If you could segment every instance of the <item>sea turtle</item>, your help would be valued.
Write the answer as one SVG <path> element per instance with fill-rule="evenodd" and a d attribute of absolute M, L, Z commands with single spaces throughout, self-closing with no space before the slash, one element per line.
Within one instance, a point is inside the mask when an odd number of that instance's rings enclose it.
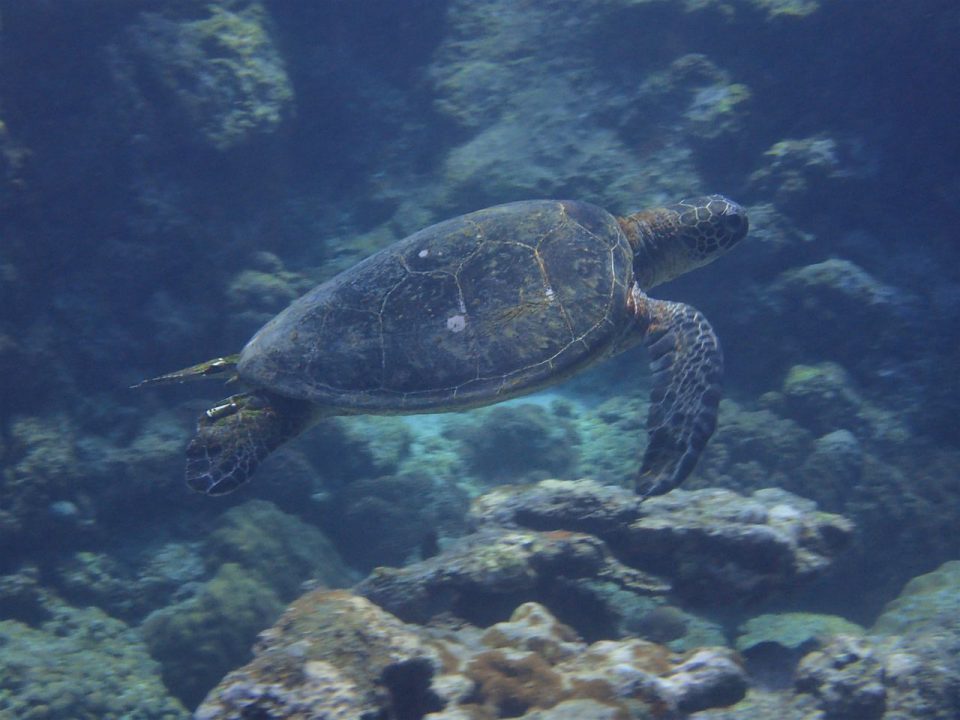
<path fill-rule="evenodd" d="M 239 354 L 218 358 L 140 383 L 177 382 L 200 377 L 233 376 L 250 389 L 221 401 L 199 417 L 196 434 L 187 447 L 187 484 L 207 495 L 225 494 L 247 481 L 263 458 L 318 420 L 332 415 L 436 413 L 486 405 L 533 392 L 643 341 L 651 354 L 652 392 L 647 424 L 649 440 L 635 485 L 639 495 L 661 494 L 679 485 L 691 471 L 715 427 L 722 372 L 722 355 L 715 333 L 703 315 L 689 305 L 652 299 L 647 290 L 715 259 L 745 237 L 749 223 L 744 208 L 720 195 L 709 195 L 619 218 L 590 203 L 553 200 L 520 201 L 480 210 L 428 227 L 378 252 L 301 296 L 258 331 Z"/>

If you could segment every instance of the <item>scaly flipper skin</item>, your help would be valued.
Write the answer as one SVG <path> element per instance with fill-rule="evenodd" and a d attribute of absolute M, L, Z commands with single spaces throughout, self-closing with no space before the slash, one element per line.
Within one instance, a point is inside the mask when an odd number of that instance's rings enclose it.
<path fill-rule="evenodd" d="M 255 391 L 231 396 L 205 412 L 198 420 L 196 434 L 187 447 L 186 480 L 188 486 L 195 491 L 213 496 L 229 493 L 247 481 L 262 460 L 283 443 L 299 434 L 314 421 L 316 414 L 314 407 L 305 401 L 287 399 L 265 391 Z"/>
<path fill-rule="evenodd" d="M 646 326 L 644 341 L 649 352 L 652 375 L 651 401 L 647 422 L 649 441 L 636 482 L 636 492 L 643 497 L 662 494 L 678 486 L 692 471 L 716 426 L 723 370 L 723 359 L 718 339 L 709 323 L 699 311 L 688 305 L 651 299 L 634 287 L 632 305 L 641 324 Z"/>

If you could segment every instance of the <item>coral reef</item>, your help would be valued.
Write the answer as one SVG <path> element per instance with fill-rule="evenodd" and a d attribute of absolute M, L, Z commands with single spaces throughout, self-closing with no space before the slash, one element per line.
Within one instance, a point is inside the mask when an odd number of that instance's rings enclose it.
<path fill-rule="evenodd" d="M 14 573 L 0 575 L 0 618 L 35 624 L 49 617 L 48 603 L 50 599 L 49 593 L 40 583 L 39 570 L 34 564 L 19 567 Z"/>
<path fill-rule="evenodd" d="M 508 608 L 530 599 L 540 602 L 587 636 L 601 636 L 626 623 L 622 601 L 595 582 L 610 583 L 637 596 L 674 596 L 692 604 L 713 604 L 720 598 L 735 602 L 767 596 L 821 574 L 850 538 L 852 524 L 838 516 L 817 512 L 813 504 L 783 491 L 763 490 L 748 499 L 726 490 L 679 491 L 641 503 L 630 491 L 587 481 L 545 481 L 531 486 L 501 487 L 475 500 L 470 517 L 478 530 L 463 537 L 434 557 L 399 569 L 379 568 L 355 589 L 403 619 L 421 622 L 446 611 L 480 624 L 494 621 Z"/>
<path fill-rule="evenodd" d="M 761 720 L 801 720 L 805 718 L 899 720 L 909 718 L 951 719 L 960 711 L 960 625 L 956 611 L 959 563 L 951 561 L 932 572 L 912 579 L 868 632 L 839 618 L 797 613 L 761 616 L 748 621 L 736 643 L 746 656 L 752 682 L 768 686 L 752 688 L 744 700 L 728 710 L 708 711 L 701 716 L 710 720 L 736 720 L 747 716 Z M 795 648 L 788 656 L 768 652 L 773 642 L 785 651 Z"/>
<path fill-rule="evenodd" d="M 746 677 L 731 652 L 722 648 L 706 648 L 678 656 L 660 646 L 636 640 L 598 642 L 588 646 L 540 606 L 530 602 L 517 608 L 508 619 L 481 632 L 475 627 L 419 627 L 402 623 L 365 599 L 342 592 L 312 592 L 298 599 L 272 628 L 260 636 L 253 662 L 227 675 L 197 710 L 197 720 L 224 720 L 246 717 L 279 718 L 393 716 L 445 720 L 459 718 L 546 717 L 539 712 L 566 704 L 567 713 L 589 699 L 619 711 L 615 718 L 655 710 L 667 718 L 738 701 L 745 691 Z"/>
<path fill-rule="evenodd" d="M 467 505 L 466 497 L 455 485 L 438 482 L 426 474 L 410 475 L 404 474 L 369 479 L 358 479 L 333 495 L 324 511 L 325 528 L 350 566 L 367 571 L 378 565 L 401 565 L 412 556 L 430 554 L 425 548 L 435 544 L 440 533 L 450 534 L 460 532 Z"/>
<path fill-rule="evenodd" d="M 147 544 L 135 553 L 127 552 L 123 556 L 102 551 L 78 550 L 66 556 L 54 566 L 51 585 L 62 598 L 76 605 L 93 605 L 127 622 L 138 622 L 151 612 L 188 596 L 207 575 L 204 560 L 199 543 L 163 542 Z"/>
<path fill-rule="evenodd" d="M 482 413 L 478 423 L 455 428 L 451 433 L 461 444 L 461 451 L 469 471 L 487 483 L 520 482 L 551 477 L 566 477 L 575 469 L 577 461 L 577 447 L 580 443 L 575 427 L 570 421 L 556 416 L 541 405 L 529 403 L 498 406 Z"/>
<path fill-rule="evenodd" d="M 76 498 L 72 483 L 78 462 L 75 424 L 64 415 L 51 417 L 25 416 L 14 419 L 9 426 L 10 437 L 0 480 L 0 505 L 3 515 L 0 521 L 0 530 L 5 531 L 8 537 L 21 535 L 34 536 L 49 525 L 49 520 L 57 516 L 55 502 L 73 502 Z M 69 523 L 74 516 L 60 514 Z"/>
<path fill-rule="evenodd" d="M 395 417 L 364 417 L 360 418 L 334 418 L 322 421 L 318 428 L 312 430 L 307 441 L 296 446 L 313 466 L 323 479 L 323 491 L 329 492 L 357 479 L 373 478 L 396 473 L 404 459 L 408 457 L 413 436 L 404 419 Z"/>
<path fill-rule="evenodd" d="M 215 570 L 214 576 L 202 582 L 195 576 L 178 586 L 179 592 L 164 603 L 155 597 L 152 611 L 142 622 L 142 632 L 153 657 L 162 663 L 164 680 L 178 698 L 191 707 L 200 700 L 204 692 L 228 670 L 244 660 L 256 634 L 270 623 L 282 609 L 283 603 L 293 598 L 307 579 L 320 586 L 335 587 L 347 585 L 354 579 L 330 543 L 319 530 L 261 500 L 251 500 L 226 511 L 206 538 L 198 554 L 208 568 Z M 141 592 L 156 586 L 155 574 L 159 563 L 155 561 L 142 570 L 135 586 Z M 130 590 L 117 589 L 120 597 L 130 596 Z"/>
<path fill-rule="evenodd" d="M 58 610 L 57 599 L 97 607 L 131 625 L 155 614 L 153 640 L 178 691 L 197 699 L 222 669 L 240 662 L 256 629 L 310 577 L 351 579 L 321 538 L 288 516 L 319 523 L 358 568 L 417 560 L 409 569 L 374 573 L 416 614 L 458 612 L 481 624 L 502 620 L 522 601 L 539 600 L 588 642 L 637 634 L 679 651 L 722 642 L 725 622 L 744 621 L 743 600 L 788 594 L 762 611 L 818 609 L 870 622 L 909 577 L 960 555 L 955 523 L 960 511 L 956 318 L 960 310 L 956 233 L 955 100 L 959 65 L 952 62 L 960 5 L 887 2 L 867 19 L 860 4 L 811 0 L 584 0 L 343 3 L 241 0 L 88 3 L 47 1 L 4 3 L 0 87 L 0 608 L 2 622 L 0 715 L 15 717 L 160 717 L 185 713 L 157 684 L 157 669 L 139 646 L 129 666 L 113 667 L 129 645 L 102 612 Z M 181 451 L 202 404 L 186 387 L 161 396 L 126 390 L 140 378 L 238 349 L 256 325 L 310 284 L 428 223 L 497 202 L 549 195 L 590 200 L 619 212 L 704 191 L 722 191 L 750 205 L 751 238 L 717 275 L 663 288 L 706 311 L 725 345 L 727 394 L 717 432 L 685 490 L 720 487 L 737 493 L 682 494 L 639 510 L 596 491 L 540 493 L 535 508 L 507 499 L 460 544 L 466 500 L 494 482 L 584 477 L 621 486 L 636 472 L 646 408 L 643 353 L 625 355 L 537 410 L 511 408 L 496 416 L 525 439 L 519 465 L 495 464 L 459 437 L 504 456 L 510 440 L 489 417 L 331 420 L 274 459 L 242 497 L 214 505 L 183 492 Z M 803 693 L 757 687 L 733 710 L 701 710 L 697 716 L 788 720 L 878 714 L 895 717 L 957 718 L 955 581 L 950 566 L 910 584 L 866 635 L 818 647 L 803 667 Z M 402 709 L 397 716 L 484 717 L 531 702 L 508 674 L 515 669 L 557 703 L 523 711 L 528 718 L 624 717 L 604 696 L 567 698 L 549 681 L 561 659 L 485 644 L 484 680 L 450 681 L 491 691 L 484 702 Z M 819 533 L 851 535 L 797 499 L 753 493 L 778 486 L 856 523 L 851 550 L 842 555 Z M 829 559 L 832 572 L 808 594 L 792 592 Z M 340 666 L 317 664 L 311 677 L 346 683 Z M 252 497 L 268 499 L 289 515 L 256 504 L 221 512 Z M 425 682 L 417 664 L 391 687 Z M 729 598 L 735 617 L 703 617 Z M 176 678 L 177 664 L 197 669 L 197 680 Z M 794 682 L 794 659 L 772 680 Z M 805 519 L 792 524 L 777 517 L 791 507 Z M 156 634 L 169 631 L 178 644 L 162 648 Z M 208 386 L 211 402 L 234 389 Z M 73 625 L 48 625 L 69 611 Z"/>
<path fill-rule="evenodd" d="M 150 658 L 138 634 L 119 621 L 94 608 L 76 609 L 52 602 L 46 607 L 50 617 L 35 628 L 12 619 L 0 622 L 0 716 L 22 720 L 105 720 L 109 718 L 123 718 L 131 720 L 186 720 L 188 714 L 181 704 L 169 696 L 160 680 L 158 664 Z"/>
<path fill-rule="evenodd" d="M 488 204 L 511 197 L 577 196 L 595 200 L 607 206 L 630 208 L 701 184 L 688 144 L 691 134 L 705 139 L 723 135 L 737 126 L 736 119 L 750 91 L 744 84 L 731 82 L 727 73 L 701 54 L 679 58 L 662 73 L 625 91 L 586 71 L 591 42 L 603 42 L 617 11 L 591 0 L 575 10 L 558 3 L 523 7 L 501 0 L 482 2 L 454 2 L 448 10 L 448 31 L 429 70 L 434 83 L 434 106 L 470 134 L 466 140 L 447 152 L 443 172 L 444 210 L 461 209 L 466 202 Z"/>
<path fill-rule="evenodd" d="M 543 533 L 526 530 L 510 530 L 493 527 L 465 536 L 434 557 L 400 568 L 377 568 L 354 589 L 404 620 L 424 622 L 434 616 L 449 612 L 479 624 L 493 622 L 524 600 L 537 599 L 560 609 L 573 593 L 572 581 L 598 577 L 640 595 L 663 594 L 670 587 L 661 580 L 625 566 L 616 560 L 602 541 L 590 535 L 562 531 Z"/>
<path fill-rule="evenodd" d="M 576 430 L 580 438 L 580 475 L 589 477 L 601 483 L 621 485 L 636 472 L 640 461 L 638 439 L 645 436 L 644 420 L 648 406 L 647 400 L 633 396 L 616 394 L 599 403 L 591 412 L 581 412 L 574 418 Z"/>
<path fill-rule="evenodd" d="M 822 649 L 805 657 L 797 668 L 796 691 L 811 694 L 825 718 L 842 718 L 853 717 L 866 719 L 929 718 L 946 720 L 960 713 L 960 674 L 957 670 L 957 659 L 960 655 L 960 644 L 955 634 L 946 639 L 935 634 L 922 638 L 885 640 L 861 639 L 842 635 L 835 638 Z"/>

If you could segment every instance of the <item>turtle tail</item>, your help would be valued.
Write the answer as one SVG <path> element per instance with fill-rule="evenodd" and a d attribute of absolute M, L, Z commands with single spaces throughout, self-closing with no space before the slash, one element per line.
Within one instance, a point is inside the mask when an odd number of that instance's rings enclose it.
<path fill-rule="evenodd" d="M 179 383 L 199 379 L 217 378 L 228 376 L 228 382 L 236 378 L 236 367 L 239 360 L 239 354 L 226 356 L 216 358 L 173 372 L 143 380 L 130 387 L 134 389 L 153 385 Z"/>
<path fill-rule="evenodd" d="M 261 390 L 230 396 L 200 416 L 195 435 L 186 449 L 186 483 L 192 490 L 212 496 L 227 494 L 246 482 L 261 462 L 279 446 L 298 435 L 315 421 L 314 407 L 309 402 L 284 398 Z"/>

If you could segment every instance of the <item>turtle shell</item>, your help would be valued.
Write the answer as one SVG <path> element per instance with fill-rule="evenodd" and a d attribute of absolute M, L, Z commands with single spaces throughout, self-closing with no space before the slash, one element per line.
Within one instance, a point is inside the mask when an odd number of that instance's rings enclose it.
<path fill-rule="evenodd" d="M 608 354 L 628 323 L 627 296 L 633 278 L 631 247 L 614 217 L 595 205 L 565 201 L 525 201 L 489 208 L 433 225 L 389 246 L 305 294 L 268 323 L 251 339 L 240 355 L 238 370 L 243 380 L 285 396 L 308 400 L 339 413 L 403 413 L 451 410 L 497 402 L 553 383 Z"/>

